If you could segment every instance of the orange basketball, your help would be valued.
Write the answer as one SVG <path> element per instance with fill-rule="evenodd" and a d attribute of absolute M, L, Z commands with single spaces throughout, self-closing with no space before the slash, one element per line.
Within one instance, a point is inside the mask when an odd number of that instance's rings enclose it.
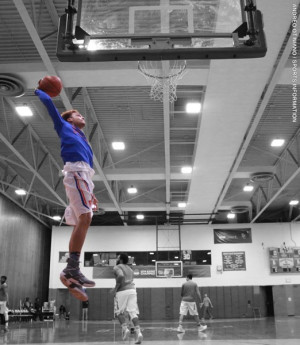
<path fill-rule="evenodd" d="M 45 92 L 51 97 L 55 97 L 59 95 L 62 89 L 62 83 L 60 78 L 56 76 L 46 76 L 38 82 L 38 89 L 39 89 Z"/>

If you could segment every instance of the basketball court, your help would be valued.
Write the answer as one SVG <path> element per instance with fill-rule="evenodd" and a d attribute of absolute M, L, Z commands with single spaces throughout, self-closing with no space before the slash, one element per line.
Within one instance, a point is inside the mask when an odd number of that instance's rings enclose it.
<path fill-rule="evenodd" d="M 7 276 L 9 300 L 9 331 L 0 330 L 0 344 L 135 344 L 135 333 L 123 342 L 119 321 L 114 318 L 114 297 L 111 290 L 115 285 L 114 267 L 121 252 L 128 253 L 136 287 L 143 344 L 193 345 L 201 343 L 215 345 L 297 345 L 300 340 L 300 201 L 299 106 L 299 26 L 300 0 L 0 0 L 0 221 L 0 275 Z M 48 112 L 36 94 L 36 88 L 46 91 L 60 114 L 72 108 L 84 116 L 85 127 L 72 128 L 93 149 L 94 193 L 99 202 L 81 252 L 78 256 L 82 273 L 96 282 L 95 287 L 84 290 L 85 298 L 89 298 L 88 321 L 82 321 L 82 305 L 61 282 L 60 274 L 71 259 L 68 244 L 73 228 L 67 224 L 65 209 L 69 202 L 65 194 L 63 165 L 58 137 Z M 183 333 L 178 328 L 182 286 L 189 274 L 211 301 L 213 318 L 202 320 L 208 329 L 200 332 L 190 315 L 183 320 Z M 33 302 L 37 297 L 41 300 L 43 322 L 34 320 L 22 305 L 27 297 Z M 201 320 L 205 308 L 197 302 L 197 309 Z M 60 305 L 66 308 L 66 314 L 59 316 Z"/>
<path fill-rule="evenodd" d="M 176 331 L 176 323 L 166 322 L 142 322 L 141 325 L 145 339 L 142 344 L 180 344 L 193 345 L 201 343 L 206 343 L 216 345 L 226 344 L 247 345 L 247 344 L 256 345 L 262 344 L 269 345 L 275 344 L 282 345 L 297 345 L 300 337 L 299 328 L 299 318 L 297 319 L 278 319 L 275 321 L 270 319 L 254 320 L 214 320 L 208 323 L 209 328 L 206 332 L 198 333 L 192 323 L 187 323 L 185 333 L 178 334 Z M 117 321 L 96 322 L 94 321 L 81 322 L 71 321 L 56 321 L 58 322 L 43 324 L 39 323 L 27 325 L 13 326 L 8 334 L 1 337 L 1 344 L 18 344 L 22 343 L 39 344 L 45 343 L 58 345 L 67 343 L 78 344 L 134 344 L 134 336 L 130 336 L 129 340 L 125 342 L 121 340 L 120 334 Z"/>

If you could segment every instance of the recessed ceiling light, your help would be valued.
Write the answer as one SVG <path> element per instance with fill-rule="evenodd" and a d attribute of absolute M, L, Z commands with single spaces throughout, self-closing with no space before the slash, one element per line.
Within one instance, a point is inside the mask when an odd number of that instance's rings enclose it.
<path fill-rule="evenodd" d="M 185 208 L 187 204 L 184 202 L 179 202 L 178 205 L 178 207 L 183 208 Z"/>
<path fill-rule="evenodd" d="M 248 192 L 250 192 L 255 188 L 251 185 L 246 185 L 245 187 L 244 185 L 243 191 Z"/>
<path fill-rule="evenodd" d="M 283 145 L 285 141 L 284 139 L 274 139 L 273 141 L 272 139 L 271 146 L 274 147 L 279 147 L 283 146 Z"/>
<path fill-rule="evenodd" d="M 227 216 L 228 219 L 234 219 L 235 218 L 235 214 L 231 213 L 228 213 Z"/>
<path fill-rule="evenodd" d="M 22 189 L 17 189 L 19 190 L 15 190 L 15 193 L 18 195 L 26 195 L 26 191 Z"/>
<path fill-rule="evenodd" d="M 183 166 L 181 169 L 181 173 L 185 173 L 185 174 L 193 172 L 192 171 L 192 167 L 190 166 Z"/>
<path fill-rule="evenodd" d="M 56 215 L 52 217 L 53 220 L 60 221 L 61 220 L 61 216 L 57 215 Z"/>
<path fill-rule="evenodd" d="M 125 145 L 124 142 L 113 142 L 112 145 L 113 149 L 116 150 L 123 150 L 125 149 Z"/>
<path fill-rule="evenodd" d="M 201 103 L 197 102 L 191 102 L 186 104 L 186 112 L 189 114 L 196 114 L 200 113 L 201 109 Z"/>
<path fill-rule="evenodd" d="M 138 220 L 143 220 L 144 219 L 144 215 L 142 214 L 137 214 L 136 217 Z"/>
<path fill-rule="evenodd" d="M 300 202 L 297 200 L 292 200 L 288 203 L 291 205 L 296 205 Z"/>
<path fill-rule="evenodd" d="M 26 117 L 33 116 L 32 110 L 27 106 L 17 106 L 15 109 L 20 116 Z"/>
<path fill-rule="evenodd" d="M 129 194 L 133 194 L 137 193 L 137 188 L 136 188 L 132 186 L 128 188 L 127 191 Z"/>

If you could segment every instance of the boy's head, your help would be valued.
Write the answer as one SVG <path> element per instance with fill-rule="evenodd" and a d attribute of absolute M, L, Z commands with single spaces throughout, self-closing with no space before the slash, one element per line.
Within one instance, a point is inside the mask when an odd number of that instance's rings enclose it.
<path fill-rule="evenodd" d="M 117 264 L 127 264 L 128 262 L 128 255 L 125 253 L 120 253 L 117 259 Z"/>
<path fill-rule="evenodd" d="M 65 121 L 66 121 L 78 128 L 81 129 L 85 126 L 85 118 L 75 109 L 70 109 L 72 110 L 68 110 L 62 113 L 61 115 Z"/>
<path fill-rule="evenodd" d="M 193 276 L 192 274 L 188 274 L 186 277 L 186 280 L 192 280 Z"/>
<path fill-rule="evenodd" d="M 6 282 L 7 278 L 6 276 L 1 276 L 1 284 L 4 284 Z"/>

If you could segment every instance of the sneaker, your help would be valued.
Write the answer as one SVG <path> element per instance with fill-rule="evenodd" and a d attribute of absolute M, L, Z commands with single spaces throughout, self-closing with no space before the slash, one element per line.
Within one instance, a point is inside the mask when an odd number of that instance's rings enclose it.
<path fill-rule="evenodd" d="M 123 341 L 125 341 L 129 338 L 130 332 L 130 331 L 127 327 L 126 329 L 122 329 L 122 337 Z"/>
<path fill-rule="evenodd" d="M 198 326 L 198 332 L 201 332 L 207 329 L 207 325 L 202 325 Z"/>
<path fill-rule="evenodd" d="M 82 286 L 89 287 L 93 287 L 95 286 L 95 282 L 88 279 L 82 274 L 79 268 L 79 263 L 73 263 L 69 264 L 71 260 L 69 257 L 68 262 L 68 266 L 61 272 L 60 277 L 61 282 L 67 287 L 69 288 L 71 284 L 81 285 Z"/>
<path fill-rule="evenodd" d="M 135 344 L 141 344 L 143 339 L 143 336 L 141 332 L 140 331 L 137 335 Z"/>
<path fill-rule="evenodd" d="M 177 332 L 180 333 L 184 333 L 185 331 L 182 326 L 180 326 L 177 328 Z"/>
<path fill-rule="evenodd" d="M 73 283 L 68 288 L 70 293 L 77 299 L 84 302 L 88 301 L 88 297 L 86 293 L 86 289 L 79 285 L 77 285 Z"/>

